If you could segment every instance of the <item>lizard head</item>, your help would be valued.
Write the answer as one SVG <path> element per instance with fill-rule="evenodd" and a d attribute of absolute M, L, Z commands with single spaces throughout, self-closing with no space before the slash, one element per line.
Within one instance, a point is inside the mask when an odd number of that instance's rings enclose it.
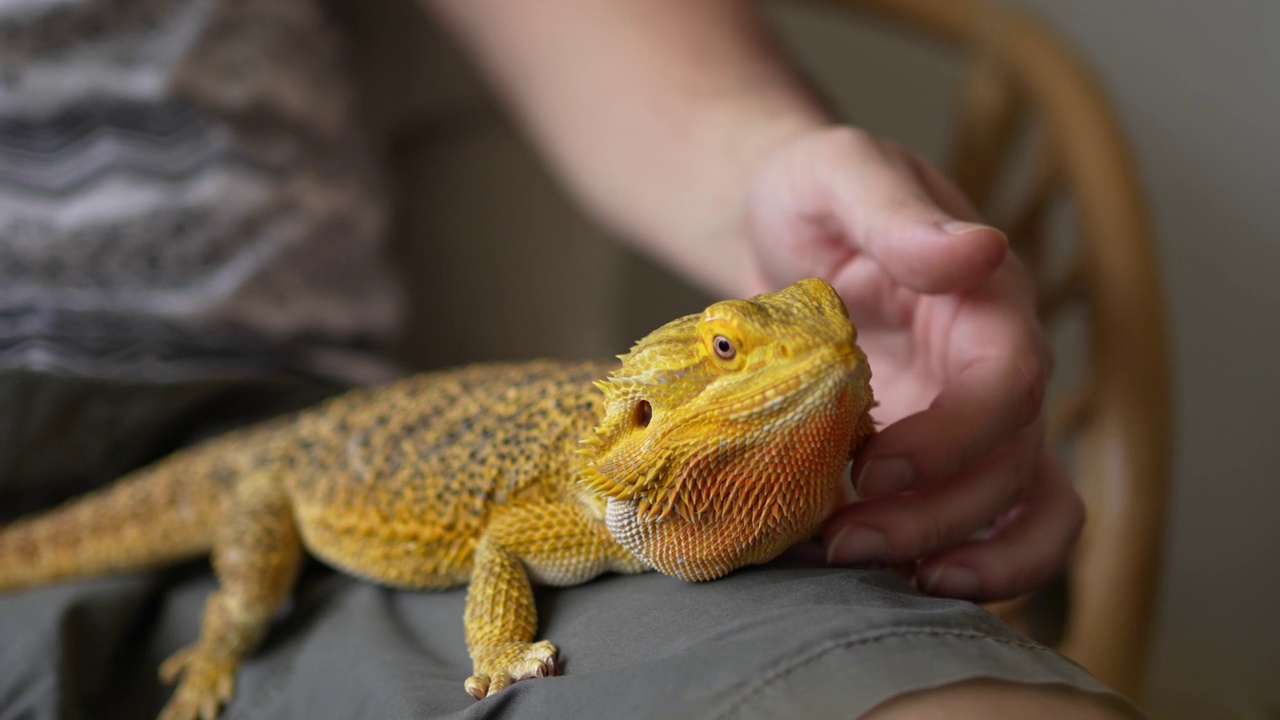
<path fill-rule="evenodd" d="M 825 281 L 809 278 L 775 293 L 715 303 L 701 313 L 674 320 L 639 341 L 622 359 L 621 367 L 597 384 L 604 396 L 602 421 L 583 441 L 582 483 L 606 500 L 606 519 L 610 532 L 622 545 L 661 572 L 688 580 L 712 579 L 744 565 L 765 562 L 814 532 L 840 499 L 840 477 L 853 451 L 872 434 L 870 372 L 842 300 Z"/>

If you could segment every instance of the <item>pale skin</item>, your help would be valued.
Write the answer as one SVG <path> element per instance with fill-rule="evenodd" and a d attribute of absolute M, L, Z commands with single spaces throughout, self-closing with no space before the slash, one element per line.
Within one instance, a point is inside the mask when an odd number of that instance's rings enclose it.
<path fill-rule="evenodd" d="M 1031 282 L 999 231 L 982 224 L 967 200 L 937 169 L 907 149 L 852 127 L 838 125 L 777 49 L 752 4 L 736 0 L 422 0 L 473 53 L 533 139 L 587 209 L 640 247 L 715 294 L 744 297 L 814 275 L 830 280 L 846 302 L 872 367 L 882 432 L 862 450 L 852 471 L 862 502 L 837 511 L 823 531 L 829 559 L 838 564 L 920 560 L 916 580 L 931 594 L 980 600 L 1011 598 L 1059 572 L 1084 520 L 1081 501 L 1043 447 L 1042 393 L 1052 361 L 1034 315 Z M 1074 692 L 982 682 L 918 693 L 876 710 L 877 720 L 938 715 L 996 717 L 1123 717 L 1109 706 Z"/>

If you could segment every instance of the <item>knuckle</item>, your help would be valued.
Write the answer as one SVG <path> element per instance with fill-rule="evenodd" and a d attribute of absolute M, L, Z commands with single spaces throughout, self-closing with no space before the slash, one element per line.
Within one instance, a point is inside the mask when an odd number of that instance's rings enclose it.
<path fill-rule="evenodd" d="M 1034 420 L 1040 415 L 1043 408 L 1047 390 L 1047 381 L 1048 377 L 1047 368 L 1048 361 L 1044 354 L 1037 352 L 1028 354 L 1018 365 L 1018 395 L 1020 399 L 1019 403 L 1024 413 L 1023 420 L 1028 423 Z"/>
<path fill-rule="evenodd" d="M 1000 522 L 1012 513 L 1014 513 L 1031 490 L 1031 486 L 1035 481 L 1036 453 L 1027 448 L 1022 448 L 1015 452 L 1000 481 L 1000 488 L 992 509 L 998 513 L 995 522 Z"/>
<path fill-rule="evenodd" d="M 891 539 L 891 547 L 895 549 L 892 559 L 900 561 L 915 560 L 935 552 L 941 548 L 948 534 L 940 519 L 929 512 L 920 516 L 909 532 L 904 534 L 897 543 Z"/>
<path fill-rule="evenodd" d="M 825 130 L 822 136 L 824 142 L 829 143 L 832 149 L 853 154 L 861 157 L 878 149 L 879 141 L 874 135 L 860 128 L 849 126 L 840 126 Z"/>
<path fill-rule="evenodd" d="M 1043 422 L 1033 422 L 1021 431 L 1017 439 L 1017 445 L 1016 456 L 1014 460 L 1014 470 L 1017 474 L 1019 494 L 1025 493 L 1037 476 L 1042 455 L 1045 451 L 1046 436 Z"/>
<path fill-rule="evenodd" d="M 902 169 L 909 172 L 913 177 L 922 178 L 928 165 L 927 161 L 910 149 L 894 140 L 887 138 L 877 138 L 873 139 L 880 154 L 892 160 Z"/>

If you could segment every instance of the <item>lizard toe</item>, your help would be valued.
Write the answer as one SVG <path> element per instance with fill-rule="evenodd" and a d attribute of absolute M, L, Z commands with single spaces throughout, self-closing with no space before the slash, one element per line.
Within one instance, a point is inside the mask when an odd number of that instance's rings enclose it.
<path fill-rule="evenodd" d="M 182 673 L 188 662 L 192 654 L 192 648 L 188 647 L 174 653 L 161 663 L 158 673 L 161 681 L 167 684 L 173 684 Z"/>
<path fill-rule="evenodd" d="M 487 690 L 486 697 L 493 696 L 513 683 L 513 679 L 509 674 L 503 673 L 498 673 L 490 678 L 489 686 Z"/>
<path fill-rule="evenodd" d="M 222 707 L 231 697 L 234 690 L 235 664 L 225 659 L 204 657 L 190 647 L 174 654 L 161 665 L 160 674 L 163 680 L 170 682 L 182 677 L 173 695 L 160 714 L 160 720 L 216 720 Z"/>
<path fill-rule="evenodd" d="M 476 699 L 482 699 L 487 696 L 490 683 L 489 675 L 473 675 L 466 680 L 464 685 L 466 692 Z"/>
<path fill-rule="evenodd" d="M 465 682 L 467 692 L 478 699 L 494 695 L 512 683 L 531 678 L 541 678 L 555 675 L 558 671 L 557 650 L 548 640 L 535 643 L 506 643 L 474 651 L 476 673 Z"/>

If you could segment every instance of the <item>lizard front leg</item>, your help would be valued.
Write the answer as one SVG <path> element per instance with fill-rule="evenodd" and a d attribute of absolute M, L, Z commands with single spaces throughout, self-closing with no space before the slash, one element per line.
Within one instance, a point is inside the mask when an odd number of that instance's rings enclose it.
<path fill-rule="evenodd" d="M 649 568 L 613 540 L 602 520 L 591 517 L 585 509 L 570 503 L 540 503 L 508 507 L 492 520 L 477 544 L 464 617 L 467 643 L 473 660 L 474 675 L 465 682 L 466 691 L 478 699 L 494 694 L 517 680 L 555 675 L 557 649 L 549 641 L 534 643 L 537 619 L 530 578 L 542 584 L 564 586 L 582 583 L 606 571 L 639 572 Z"/>
<path fill-rule="evenodd" d="M 268 475 L 253 475 L 241 480 L 234 491 L 224 522 L 216 535 L 212 560 L 220 587 L 207 599 L 198 641 L 167 659 L 160 667 L 161 679 L 171 683 L 181 675 L 181 681 L 159 719 L 164 720 L 214 720 L 220 708 L 232 695 L 235 674 L 243 657 L 257 645 L 273 615 L 291 591 L 303 555 L 290 504 L 281 484 Z"/>

